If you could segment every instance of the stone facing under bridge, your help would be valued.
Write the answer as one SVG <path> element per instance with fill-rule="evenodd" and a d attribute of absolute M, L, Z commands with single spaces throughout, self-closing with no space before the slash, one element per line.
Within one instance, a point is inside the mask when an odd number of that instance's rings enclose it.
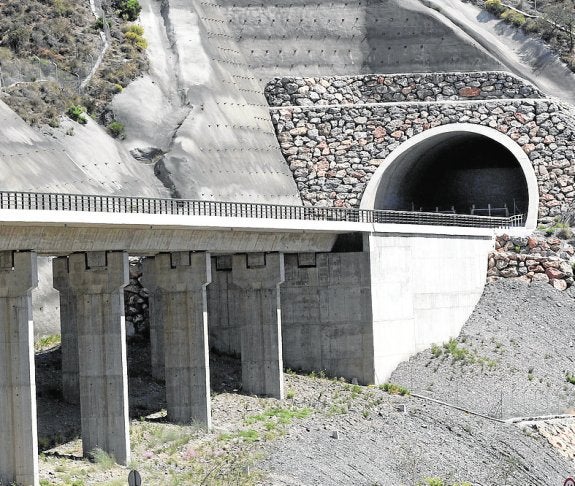
<path fill-rule="evenodd" d="M 282 150 L 292 171 L 305 204 L 317 206 L 358 207 L 368 183 L 373 175 L 389 156 L 405 142 L 429 129 L 450 124 L 464 124 L 491 128 L 505 135 L 527 155 L 535 172 L 539 189 L 538 221 L 546 223 L 572 206 L 575 196 L 575 124 L 572 114 L 562 105 L 547 99 L 501 99 L 499 100 L 358 104 L 327 106 L 298 106 L 271 108 L 271 114 Z"/>

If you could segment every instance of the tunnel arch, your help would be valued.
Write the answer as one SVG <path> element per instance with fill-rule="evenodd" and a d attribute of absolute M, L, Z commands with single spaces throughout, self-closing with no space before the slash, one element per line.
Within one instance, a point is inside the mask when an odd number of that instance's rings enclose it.
<path fill-rule="evenodd" d="M 481 209 L 490 204 L 494 208 L 507 206 L 511 215 L 515 211 L 525 214 L 524 227 L 529 230 L 536 228 L 539 200 L 539 194 L 536 174 L 528 157 L 519 145 L 503 133 L 489 127 L 458 123 L 432 128 L 411 138 L 402 144 L 388 156 L 373 175 L 365 190 L 360 205 L 361 209 L 432 210 L 437 207 L 441 210 L 449 210 L 453 206 L 458 213 L 469 214 L 472 206 Z M 462 153 L 466 156 L 465 162 L 460 162 Z"/>

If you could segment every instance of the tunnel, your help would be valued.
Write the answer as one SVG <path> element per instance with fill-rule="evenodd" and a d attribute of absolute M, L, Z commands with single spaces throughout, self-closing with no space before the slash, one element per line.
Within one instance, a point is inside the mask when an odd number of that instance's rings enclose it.
<path fill-rule="evenodd" d="M 538 202 L 536 177 L 528 157 L 514 141 L 497 131 L 484 127 L 466 127 L 459 130 L 454 127 L 445 126 L 417 135 L 390 154 L 371 181 L 362 200 L 362 208 L 389 210 L 435 212 L 487 216 L 504 216 L 523 215 L 525 223 L 533 224 Z"/>

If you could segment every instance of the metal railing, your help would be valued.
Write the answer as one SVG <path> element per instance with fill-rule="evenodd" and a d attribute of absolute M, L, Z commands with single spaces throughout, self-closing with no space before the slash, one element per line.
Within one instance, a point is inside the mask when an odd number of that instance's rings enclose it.
<path fill-rule="evenodd" d="M 469 215 L 386 210 L 368 210 L 348 208 L 298 206 L 237 202 L 223 202 L 179 199 L 167 199 L 121 196 L 19 192 L 0 191 L 0 210 L 26 210 L 65 211 L 170 215 L 203 216 L 287 220 L 324 221 L 428 225 L 494 228 L 507 228 L 523 225 L 523 216 L 503 217 L 493 217 Z"/>

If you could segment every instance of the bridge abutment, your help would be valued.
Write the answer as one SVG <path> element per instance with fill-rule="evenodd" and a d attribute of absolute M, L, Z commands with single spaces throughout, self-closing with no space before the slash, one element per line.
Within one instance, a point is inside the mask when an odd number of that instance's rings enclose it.
<path fill-rule="evenodd" d="M 31 291 L 38 283 L 36 253 L 27 251 L 23 252 L 2 251 L 0 255 L 0 448 L 0 484 L 10 484 L 15 483 L 25 486 L 36 486 L 39 482 L 37 428 L 36 399 Z"/>
<path fill-rule="evenodd" d="M 374 371 L 374 383 L 379 384 L 385 382 L 400 363 L 434 344 L 441 344 L 458 335 L 481 297 L 485 284 L 485 262 L 493 243 L 490 237 L 469 236 L 372 234 L 368 236 L 370 261 L 372 322 Z"/>
<path fill-rule="evenodd" d="M 284 280 L 284 253 L 252 253 L 232 255 L 231 289 L 235 291 L 235 296 L 230 313 L 237 321 L 237 326 L 241 334 L 242 387 L 245 392 L 280 399 L 284 399 L 283 361 L 282 352 L 280 287 Z"/>
<path fill-rule="evenodd" d="M 64 294 L 72 295 L 67 302 L 76 302 L 76 319 L 79 362 L 79 382 L 83 451 L 85 456 L 98 447 L 113 456 L 118 463 L 125 464 L 130 460 L 127 368 L 123 288 L 128 282 L 128 254 L 124 252 L 89 252 L 73 254 L 57 263 L 59 272 L 57 285 L 64 290 Z M 64 316 L 70 320 L 71 313 Z M 64 270 L 67 266 L 67 277 Z M 72 347 L 71 342 L 66 345 Z"/>
<path fill-rule="evenodd" d="M 211 425 L 211 414 L 207 302 L 206 287 L 211 281 L 211 261 L 210 254 L 206 252 L 178 252 L 169 254 L 161 254 L 145 260 L 143 273 L 145 285 L 150 291 L 151 323 L 154 332 L 151 336 L 153 344 L 152 353 L 155 373 L 165 376 L 168 419 L 178 423 L 186 423 L 195 422 L 203 424 L 209 429 Z"/>

